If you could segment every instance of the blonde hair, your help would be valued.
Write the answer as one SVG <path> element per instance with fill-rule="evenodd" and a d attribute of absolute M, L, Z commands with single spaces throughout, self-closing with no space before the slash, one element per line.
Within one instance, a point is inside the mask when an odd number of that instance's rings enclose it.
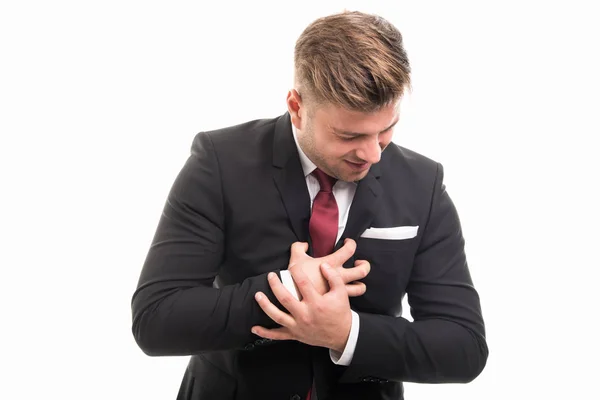
<path fill-rule="evenodd" d="M 390 22 L 379 16 L 357 12 L 345 12 L 319 18 L 306 27 L 296 42 L 294 56 L 295 82 L 296 88 L 304 100 L 309 99 L 317 104 L 328 103 L 356 111 L 369 112 L 375 111 L 398 100 L 403 95 L 405 88 L 410 88 L 410 66 L 403 44 L 402 34 Z"/>

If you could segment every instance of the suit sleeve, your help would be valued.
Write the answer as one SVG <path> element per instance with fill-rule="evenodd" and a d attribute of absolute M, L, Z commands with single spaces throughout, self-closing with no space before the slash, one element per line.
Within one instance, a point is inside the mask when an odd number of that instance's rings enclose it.
<path fill-rule="evenodd" d="M 142 269 L 137 288 L 132 298 L 132 329 L 135 340 L 146 354 L 154 356 L 189 355 L 206 351 L 240 348 L 258 338 L 250 332 L 252 326 L 276 327 L 275 323 L 261 310 L 254 299 L 255 292 L 261 291 L 267 295 L 274 304 L 280 306 L 269 287 L 265 274 L 248 278 L 240 283 L 219 288 L 213 287 L 213 282 L 223 261 L 225 245 L 223 191 L 217 158 L 209 134 L 199 133 L 194 140 L 190 156 L 175 180 L 170 191 Z"/>
<path fill-rule="evenodd" d="M 473 285 L 467 264 L 461 227 L 457 211 L 443 184 L 443 168 L 438 164 L 429 215 L 415 259 L 407 291 L 413 322 L 400 317 L 393 317 L 359 312 L 360 326 L 358 340 L 352 362 L 342 375 L 340 382 L 346 383 L 362 381 L 397 381 L 423 383 L 464 383 L 475 379 L 482 371 L 487 361 L 488 351 L 479 297 Z"/>

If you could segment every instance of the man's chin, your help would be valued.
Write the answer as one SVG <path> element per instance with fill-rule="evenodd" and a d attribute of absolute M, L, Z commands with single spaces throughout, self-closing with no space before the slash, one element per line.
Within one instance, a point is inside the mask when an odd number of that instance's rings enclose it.
<path fill-rule="evenodd" d="M 344 172 L 340 179 L 347 182 L 357 182 L 365 178 L 367 175 L 370 169 L 366 169 L 366 170 L 358 172 L 354 171 L 344 171 Z"/>

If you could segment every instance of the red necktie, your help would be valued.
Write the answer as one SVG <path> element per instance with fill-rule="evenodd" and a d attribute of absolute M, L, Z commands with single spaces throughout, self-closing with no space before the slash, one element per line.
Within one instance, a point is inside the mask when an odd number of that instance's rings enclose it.
<path fill-rule="evenodd" d="M 311 218 L 309 224 L 309 231 L 311 239 L 314 257 L 322 257 L 331 254 L 335 246 L 338 233 L 339 216 L 338 215 L 338 207 L 332 189 L 336 181 L 336 179 L 326 174 L 319 169 L 315 169 L 312 174 L 315 176 L 320 185 L 320 189 L 313 202 Z M 311 387 L 305 400 L 310 400 L 312 389 Z"/>
<path fill-rule="evenodd" d="M 331 254 L 335 246 L 338 233 L 338 227 L 339 221 L 337 204 L 333 194 L 332 189 L 336 179 L 326 174 L 319 169 L 315 169 L 312 174 L 316 177 L 320 186 L 320 190 L 313 201 L 312 212 L 309 224 L 309 231 L 311 239 L 314 257 L 322 257 Z"/>

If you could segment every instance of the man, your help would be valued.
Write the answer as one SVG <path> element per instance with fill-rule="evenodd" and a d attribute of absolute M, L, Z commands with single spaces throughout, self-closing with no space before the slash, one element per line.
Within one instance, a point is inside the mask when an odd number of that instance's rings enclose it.
<path fill-rule="evenodd" d="M 134 336 L 141 349 L 150 356 L 192 355 L 179 392 L 179 399 L 403 399 L 402 382 L 440 383 L 472 381 L 484 368 L 488 354 L 479 298 L 470 278 L 458 214 L 444 187 L 442 165 L 391 142 L 402 96 L 410 81 L 410 69 L 399 31 L 383 18 L 356 12 L 348 12 L 322 18 L 309 25 L 297 40 L 295 51 L 295 87 L 287 94 L 287 112 L 278 118 L 251 122 L 214 131 L 199 133 L 192 142 L 191 155 L 172 186 L 132 302 Z M 405 292 L 411 307 L 413 322 L 400 317 Z"/>

